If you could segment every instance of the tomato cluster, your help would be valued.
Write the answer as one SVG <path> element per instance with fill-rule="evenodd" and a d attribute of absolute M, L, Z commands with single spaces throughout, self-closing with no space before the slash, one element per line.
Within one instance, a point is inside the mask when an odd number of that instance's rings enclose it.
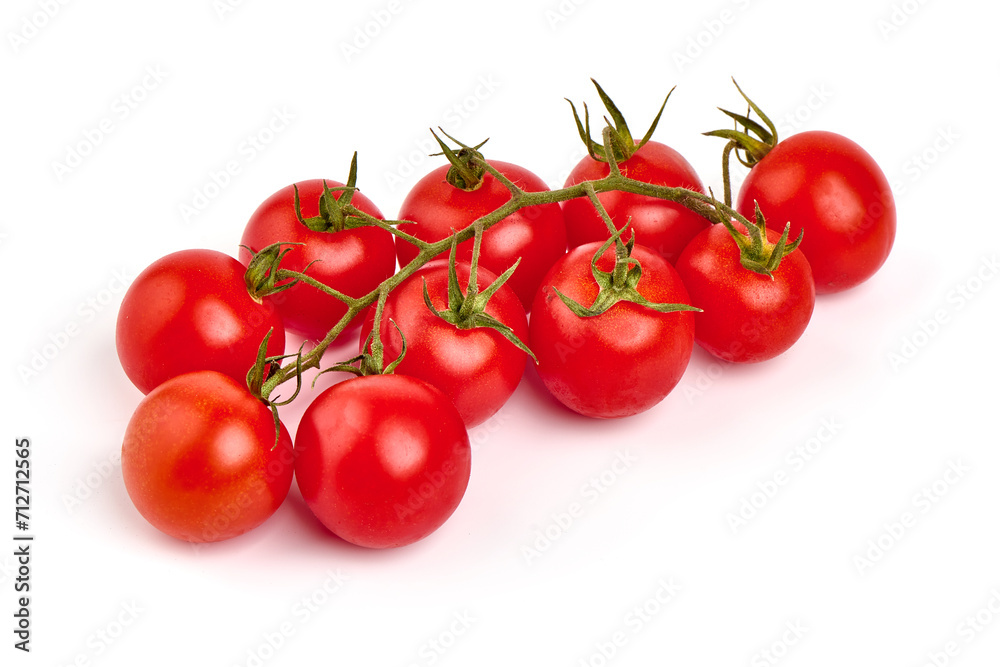
<path fill-rule="evenodd" d="M 851 140 L 828 132 L 804 132 L 779 142 L 769 119 L 746 97 L 762 122 L 726 111 L 742 128 L 707 133 L 729 140 L 723 152 L 725 202 L 714 199 L 686 159 L 667 145 L 649 141 L 660 115 L 637 141 L 610 98 L 596 86 L 611 119 L 598 142 L 572 107 L 578 130 L 589 151 L 560 190 L 550 191 L 541 179 L 520 165 L 484 159 L 480 147 L 439 142 L 449 163 L 425 175 L 406 196 L 397 220 L 388 220 L 357 188 L 356 159 L 345 183 L 319 179 L 297 182 L 273 193 L 250 215 L 234 257 L 213 250 L 183 250 L 156 260 L 133 281 L 121 305 L 116 331 L 118 355 L 127 377 L 145 394 L 125 431 L 121 462 L 126 489 L 139 513 L 158 529 L 183 541 L 210 542 L 235 537 L 267 520 L 285 500 L 294 478 L 305 504 L 330 532 L 354 544 L 375 548 L 403 546 L 430 535 L 456 511 L 471 478 L 470 428 L 496 413 L 515 391 L 526 368 L 531 366 L 554 397 L 572 411 L 591 418 L 623 418 L 651 409 L 667 396 L 683 376 L 695 344 L 729 363 L 763 362 L 788 350 L 806 331 L 818 294 L 843 291 L 871 277 L 886 260 L 895 234 L 895 211 L 888 183 L 873 159 Z M 292 438 L 279 417 L 279 408 L 299 396 L 307 369 L 353 374 L 312 398 Z M 330 343 L 356 335 L 359 355 L 338 363 L 322 359 Z M 733 207 L 728 166 L 733 153 L 749 170 Z M 278 402 L 276 387 L 295 380 L 292 397 Z M 303 340 L 297 351 L 286 355 L 286 332 Z"/>

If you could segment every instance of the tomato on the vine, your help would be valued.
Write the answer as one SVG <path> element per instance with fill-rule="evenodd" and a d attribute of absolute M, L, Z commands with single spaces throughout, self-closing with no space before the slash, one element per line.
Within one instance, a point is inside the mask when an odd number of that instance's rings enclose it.
<path fill-rule="evenodd" d="M 393 372 L 423 379 L 443 391 L 455 405 L 468 428 L 481 423 L 498 411 L 519 385 L 528 355 L 496 329 L 476 325 L 479 314 L 473 313 L 453 324 L 428 308 L 424 300 L 424 286 L 435 310 L 449 312 L 449 301 L 456 298 L 449 290 L 449 269 L 447 260 L 435 260 L 426 265 L 402 283 L 387 296 L 381 320 L 380 337 L 386 359 L 396 359 L 402 352 L 401 331 L 406 341 L 406 354 Z M 492 294 L 485 306 L 484 314 L 505 326 L 521 341 L 527 340 L 527 318 L 517 297 L 505 282 Z M 459 289 L 465 294 L 470 281 L 470 264 L 456 261 L 456 273 Z M 498 278 L 482 266 L 477 268 L 477 284 L 480 294 Z M 364 352 L 365 340 L 373 328 L 375 313 L 372 309 L 361 328 L 361 347 Z"/>
<path fill-rule="evenodd" d="M 176 538 L 192 542 L 213 542 L 235 537 L 259 525 L 277 510 L 290 488 L 295 466 L 291 437 L 282 424 L 277 442 L 272 411 L 234 379 L 214 371 L 201 371 L 174 377 L 155 388 L 140 402 L 125 431 L 121 458 L 122 474 L 128 495 L 141 515 L 157 529 Z"/>
<path fill-rule="evenodd" d="M 352 297 L 360 297 L 372 291 L 395 271 L 395 250 L 392 233 L 376 226 L 348 226 L 332 212 L 333 205 L 320 204 L 325 192 L 324 183 L 336 200 L 344 197 L 341 183 L 329 180 L 313 179 L 299 182 L 281 189 L 270 196 L 254 211 L 242 235 L 239 258 L 245 264 L 249 264 L 251 255 L 247 247 L 257 252 L 275 243 L 291 243 L 280 265 L 282 269 L 303 273 L 336 290 Z M 348 310 L 343 302 L 311 285 L 300 283 L 266 298 L 274 303 L 289 331 L 313 340 L 321 340 Z M 375 218 L 384 218 L 378 208 L 360 192 L 353 191 L 350 205 Z M 296 187 L 301 209 L 296 211 Z"/>
<path fill-rule="evenodd" d="M 671 263 L 675 262 L 688 241 L 711 224 L 705 218 L 678 203 L 649 196 L 619 191 L 611 191 L 596 194 L 617 229 L 629 222 L 636 243 L 652 249 Z M 634 139 L 621 113 L 599 85 L 594 81 L 601 98 L 615 122 L 615 127 L 609 127 L 613 156 L 623 176 L 654 185 L 683 188 L 703 193 L 705 189 L 693 166 L 678 152 L 667 145 L 649 140 L 659 120 L 663 106 L 644 137 L 638 141 Z M 611 234 L 605 222 L 588 198 L 582 197 L 563 202 L 562 206 L 567 228 L 567 236 L 570 249 L 586 243 L 607 240 Z M 589 126 L 584 128 L 574 106 L 573 110 L 581 138 L 587 146 L 589 155 L 581 160 L 570 173 L 564 187 L 571 187 L 584 181 L 601 179 L 611 174 L 606 147 L 592 139 Z"/>
<path fill-rule="evenodd" d="M 630 221 L 637 242 L 655 251 L 671 263 L 675 262 L 683 249 L 692 238 L 711 224 L 701 216 L 675 202 L 626 192 L 609 191 L 597 195 L 617 228 Z M 624 176 L 651 184 L 684 188 L 704 193 L 704 187 L 694 169 L 682 155 L 667 145 L 650 141 L 620 164 L 619 168 Z M 610 233 L 604 221 L 587 198 L 575 198 L 563 203 L 569 247 L 575 247 L 583 244 L 607 239 Z M 596 180 L 608 176 L 610 169 L 609 164 L 587 156 L 580 161 L 567 178 L 565 188 L 587 180 Z"/>
<path fill-rule="evenodd" d="M 794 251 L 782 257 L 777 267 L 768 275 L 751 270 L 741 264 L 741 251 L 724 224 L 717 224 L 695 237 L 684 250 L 676 264 L 676 268 L 692 300 L 703 311 L 695 314 L 695 342 L 718 358 L 733 362 L 757 362 L 775 357 L 790 348 L 804 332 L 813 312 L 815 300 L 815 291 L 809 263 L 801 252 Z M 766 239 L 771 244 L 783 243 L 780 232 L 766 228 Z M 738 223 L 732 223 L 739 234 L 746 234 L 746 228 Z"/>
<path fill-rule="evenodd" d="M 554 203 L 524 208 L 511 214 L 487 230 L 483 237 L 480 265 L 498 275 L 503 273 L 520 258 L 521 264 L 507 283 L 517 295 L 526 311 L 530 308 L 534 294 L 546 271 L 566 250 L 566 232 L 560 205 Z M 512 198 L 510 191 L 490 172 L 482 172 L 480 183 L 470 190 L 465 190 L 449 182 L 447 178 L 451 165 L 445 165 L 434 170 L 417 182 L 407 195 L 400 208 L 399 217 L 414 224 L 401 225 L 399 229 L 422 240 L 432 242 L 444 239 L 486 214 L 500 207 Z M 541 192 L 549 189 L 539 177 L 523 167 L 505 162 L 490 160 L 489 164 L 526 192 Z M 418 255 L 417 247 L 401 240 L 395 245 L 400 266 L 404 266 Z M 471 239 L 459 245 L 457 255 L 460 261 L 471 261 L 473 243 Z"/>
<path fill-rule="evenodd" d="M 739 192 L 735 208 L 746 217 L 752 216 L 756 201 L 772 229 L 779 229 L 790 221 L 792 237 L 805 230 L 801 248 L 812 269 L 817 293 L 834 293 L 853 287 L 870 278 L 885 262 L 893 245 L 896 226 L 895 206 L 890 185 L 874 159 L 856 143 L 838 134 L 822 131 L 805 131 L 780 141 L 752 167 Z"/>
<path fill-rule="evenodd" d="M 601 289 L 592 270 L 592 258 L 603 244 L 596 242 L 574 248 L 551 268 L 536 296 L 529 324 L 529 346 L 538 358 L 537 370 L 546 387 L 564 405 L 586 416 L 605 418 L 625 417 L 648 410 L 665 398 L 679 381 L 689 361 L 694 341 L 694 313 L 689 311 L 661 312 L 631 301 L 620 300 L 600 314 L 583 317 L 573 312 L 556 291 L 584 306 L 595 303 Z M 636 244 L 631 252 L 629 282 L 639 295 L 654 304 L 691 304 L 687 292 L 674 267 L 652 250 Z M 616 268 L 616 249 L 609 246 L 596 261 L 596 269 L 610 273 Z M 640 277 L 636 263 L 642 267 Z"/>
<path fill-rule="evenodd" d="M 258 350 L 268 332 L 272 332 L 267 347 L 268 357 L 284 353 L 285 333 L 281 318 L 271 306 L 253 299 L 244 281 L 245 267 L 234 258 L 214 250 L 182 250 L 159 259 L 140 273 L 128 289 L 120 307 L 116 328 L 116 347 L 122 367 L 135 386 L 145 394 L 168 379 L 184 373 L 201 370 L 217 370 L 243 383 L 257 356 Z"/>
<path fill-rule="evenodd" d="M 465 493 L 471 470 L 471 446 L 462 418 L 447 397 L 438 389 L 420 379 L 404 375 L 371 375 L 342 381 L 322 392 L 304 412 L 295 437 L 295 476 L 305 502 L 317 519 L 336 535 L 356 545 L 373 548 L 398 547 L 420 540 L 436 530 L 452 515 Z"/>

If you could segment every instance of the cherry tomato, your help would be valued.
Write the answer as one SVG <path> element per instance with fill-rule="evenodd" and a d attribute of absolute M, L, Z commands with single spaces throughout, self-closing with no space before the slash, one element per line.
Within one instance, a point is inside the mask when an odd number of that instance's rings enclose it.
<path fill-rule="evenodd" d="M 212 542 L 233 538 L 259 525 L 277 510 L 290 488 L 295 464 L 291 438 L 283 424 L 275 447 L 275 427 L 270 409 L 251 395 L 246 388 L 227 376 L 214 371 L 201 371 L 174 377 L 155 388 L 140 402 L 125 431 L 121 462 L 125 487 L 138 512 L 157 529 L 176 538 L 191 542 Z"/>
<path fill-rule="evenodd" d="M 444 393 L 418 378 L 402 375 L 372 375 L 343 381 L 322 392 L 304 412 L 295 439 L 295 476 L 303 498 L 313 513 L 332 533 L 354 544 L 372 548 L 398 547 L 420 540 L 436 530 L 451 516 L 465 493 L 471 470 L 471 448 L 462 418 Z"/>
<path fill-rule="evenodd" d="M 169 378 L 195 370 L 214 370 L 223 372 L 243 384 L 256 359 L 258 349 L 268 331 L 273 331 L 266 348 L 269 357 L 284 353 L 285 334 L 281 318 L 271 306 L 254 300 L 244 282 L 245 267 L 232 257 L 213 250 L 182 250 L 159 259 L 139 274 L 127 291 L 119 310 L 116 332 L 116 347 L 122 367 L 134 385 L 145 394 Z"/>
<path fill-rule="evenodd" d="M 426 265 L 389 294 L 383 310 L 380 331 L 386 362 L 396 359 L 401 351 L 401 339 L 396 325 L 406 338 L 406 355 L 393 372 L 423 379 L 443 391 L 456 406 L 467 427 L 477 425 L 496 413 L 514 392 L 522 376 L 527 354 L 496 330 L 484 327 L 459 328 L 428 310 L 423 298 L 425 280 L 432 304 L 437 311 L 448 310 L 448 265 L 446 260 L 436 260 Z M 490 297 L 485 313 L 511 328 L 521 342 L 527 340 L 527 319 L 518 297 L 505 283 Z M 466 293 L 469 282 L 470 268 L 466 262 L 456 262 L 456 271 L 461 289 Z M 480 266 L 477 270 L 477 282 L 480 291 L 491 285 L 497 276 Z M 363 324 L 361 335 L 361 349 L 374 324 L 374 309 Z"/>
<path fill-rule="evenodd" d="M 772 358 L 787 350 L 803 333 L 811 317 L 815 301 L 815 291 L 809 263 L 801 252 L 796 250 L 783 257 L 770 277 L 745 268 L 740 264 L 740 250 L 723 224 L 717 224 L 696 236 L 686 248 L 675 266 L 692 300 L 703 311 L 695 313 L 695 341 L 714 356 L 733 362 L 757 362 Z M 772 243 L 779 242 L 781 233 L 767 228 L 767 240 Z M 739 232 L 746 231 L 741 224 L 734 223 Z"/>
<path fill-rule="evenodd" d="M 820 131 L 806 131 L 782 140 L 750 170 L 739 192 L 736 209 L 752 221 L 755 201 L 759 205 L 769 227 L 780 230 L 791 221 L 790 238 L 796 238 L 801 230 L 806 230 L 800 248 L 811 266 L 817 294 L 838 292 L 859 284 L 873 275 L 886 260 L 893 244 L 896 226 L 896 212 L 890 185 L 874 159 L 853 141 L 835 133 Z"/>
<path fill-rule="evenodd" d="M 499 275 L 521 258 L 519 267 L 507 283 L 519 298 L 526 311 L 530 308 L 534 294 L 545 272 L 566 251 L 566 232 L 561 209 L 557 203 L 523 208 L 487 230 L 482 239 L 480 265 Z M 401 226 L 401 230 L 428 242 L 438 241 L 467 226 L 480 217 L 500 207 L 510 199 L 510 193 L 491 173 L 485 173 L 479 187 L 471 191 L 465 191 L 448 183 L 445 177 L 451 165 L 445 165 L 431 172 L 420 180 L 407 195 L 400 209 L 399 218 L 415 223 Z M 547 191 L 548 187 L 540 178 L 528 170 L 513 164 L 490 160 L 490 165 L 527 192 Z M 400 266 L 404 266 L 417 256 L 417 247 L 401 241 L 395 246 Z M 473 243 L 471 239 L 459 245 L 456 259 L 471 261 Z"/>
<path fill-rule="evenodd" d="M 256 252 L 273 243 L 296 243 L 282 260 L 281 268 L 303 273 L 351 297 L 360 297 L 372 291 L 395 271 L 395 253 L 393 237 L 390 232 L 376 227 L 365 227 L 335 231 L 314 231 L 298 220 L 294 206 L 294 187 L 298 187 L 302 218 L 319 216 L 319 200 L 324 191 L 322 179 L 300 181 L 279 190 L 264 201 L 253 213 L 244 231 L 241 242 Z M 288 330 L 309 339 L 321 340 L 348 310 L 342 302 L 310 285 L 299 283 L 266 299 L 274 302 Z M 377 207 L 360 192 L 355 191 L 350 202 L 356 208 L 376 218 L 384 218 Z M 248 250 L 240 248 L 239 260 L 248 265 L 251 257 Z M 338 182 L 327 180 L 329 188 L 341 187 Z M 343 192 L 333 192 L 338 200 Z"/>
<path fill-rule="evenodd" d="M 706 219 L 677 203 L 646 196 L 614 191 L 598 194 L 598 198 L 619 230 L 629 220 L 637 243 L 653 250 L 672 263 L 676 261 L 686 244 L 697 234 L 711 225 Z M 649 141 L 619 165 L 622 174 L 630 178 L 652 184 L 684 188 L 704 193 L 704 187 L 693 167 L 675 150 L 661 143 Z M 606 240 L 610 235 L 608 228 L 588 198 L 583 197 L 565 201 L 562 205 L 566 223 L 568 243 L 571 248 L 587 243 Z M 611 172 L 608 164 L 587 156 L 578 163 L 567 179 L 564 187 L 570 187 L 586 180 L 597 180 L 605 177 Z"/>
<path fill-rule="evenodd" d="M 631 302 L 620 301 L 601 314 L 590 317 L 578 317 L 558 297 L 553 288 L 587 308 L 594 302 L 599 289 L 591 270 L 592 257 L 602 244 L 595 242 L 574 248 L 551 268 L 537 294 L 529 324 L 529 346 L 538 358 L 537 370 L 546 387 L 564 405 L 586 416 L 604 418 L 624 417 L 645 411 L 660 402 L 680 380 L 692 353 L 694 338 L 693 311 L 661 313 Z M 674 267 L 652 250 L 636 244 L 631 255 L 641 263 L 642 276 L 637 288 L 640 295 L 655 303 L 692 303 Z M 596 264 L 600 270 L 609 271 L 614 267 L 614 247 L 609 247 Z"/>

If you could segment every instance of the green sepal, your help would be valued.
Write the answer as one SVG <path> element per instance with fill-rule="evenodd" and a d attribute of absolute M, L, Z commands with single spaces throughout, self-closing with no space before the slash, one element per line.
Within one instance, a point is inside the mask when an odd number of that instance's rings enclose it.
<path fill-rule="evenodd" d="M 740 264 L 746 269 L 773 279 L 773 273 L 779 266 L 782 259 L 800 246 L 804 233 L 803 229 L 796 240 L 788 243 L 791 222 L 786 222 L 779 240 L 775 243 L 769 243 L 766 234 L 766 222 L 758 204 L 755 201 L 755 219 L 752 225 L 745 225 L 747 232 L 741 233 L 726 215 L 721 220 L 740 249 Z"/>
<path fill-rule="evenodd" d="M 600 289 L 593 303 L 589 308 L 568 297 L 553 287 L 553 291 L 570 310 L 579 317 L 592 317 L 602 314 L 620 301 L 632 302 L 649 309 L 663 313 L 682 311 L 700 311 L 701 309 L 685 304 L 651 302 L 639 293 L 637 289 L 642 277 L 642 268 L 639 260 L 631 256 L 634 245 L 634 236 L 626 243 L 621 242 L 621 235 L 629 225 L 627 224 L 615 232 L 596 252 L 591 260 L 592 274 Z M 597 267 L 597 262 L 614 242 L 616 249 L 616 263 L 612 271 L 606 272 Z"/>
<path fill-rule="evenodd" d="M 719 108 L 720 111 L 734 120 L 738 126 L 742 125 L 745 129 L 754 133 L 765 143 L 769 145 L 774 145 L 776 138 L 775 133 L 770 131 L 755 121 L 747 115 L 743 115 Z"/>
<path fill-rule="evenodd" d="M 537 363 L 536 355 L 518 338 L 513 329 L 485 312 L 488 302 L 499 289 L 507 282 L 520 263 L 520 258 L 482 291 L 478 290 L 477 270 L 482 231 L 481 227 L 477 227 L 474 239 L 473 256 L 470 265 L 470 274 L 468 288 L 463 292 L 458 279 L 456 266 L 457 236 L 453 236 L 448 264 L 448 302 L 446 310 L 438 310 L 433 306 L 425 278 L 423 282 L 423 297 L 426 307 L 438 317 L 459 329 L 487 328 L 496 331 L 512 344 L 530 356 Z"/>
<path fill-rule="evenodd" d="M 585 118 L 582 122 L 573 101 L 569 100 L 578 132 L 587 149 L 588 153 L 593 159 L 608 163 L 612 158 L 617 162 L 625 161 L 650 140 L 660 120 L 667 102 L 674 89 L 669 91 L 653 121 L 640 141 L 636 143 L 622 113 L 595 79 L 591 79 L 611 119 L 604 118 L 611 131 L 611 142 L 612 149 L 610 157 L 603 142 L 599 143 L 594 140 L 590 127 L 589 109 L 585 102 L 583 105 Z"/>
<path fill-rule="evenodd" d="M 379 295 L 372 329 L 364 344 L 362 353 L 345 361 L 340 362 L 320 371 L 314 379 L 313 385 L 319 376 L 327 372 L 347 372 L 359 377 L 383 374 L 392 374 L 404 358 L 407 350 L 406 338 L 393 319 L 388 320 L 396 329 L 401 339 L 401 351 L 397 358 L 388 364 L 384 365 L 384 347 L 380 337 L 381 321 L 387 292 L 383 290 Z"/>
<path fill-rule="evenodd" d="M 293 183 L 293 204 L 296 217 L 298 221 L 312 231 L 323 232 L 338 232 L 346 230 L 372 226 L 370 221 L 356 215 L 351 215 L 347 211 L 352 208 L 351 203 L 354 194 L 357 190 L 357 152 L 354 152 L 352 159 L 347 182 L 344 186 L 330 188 L 325 179 L 323 181 L 323 192 L 320 196 L 318 203 L 318 215 L 307 218 L 303 217 L 301 210 L 301 200 L 297 185 Z M 333 195 L 338 192 L 342 193 L 339 198 Z"/>
<path fill-rule="evenodd" d="M 740 114 L 720 108 L 720 110 L 734 121 L 735 129 L 716 130 L 702 133 L 706 136 L 713 136 L 727 139 L 733 148 L 737 149 L 737 157 L 744 166 L 751 167 L 765 157 L 768 153 L 779 141 L 776 127 L 767 115 L 746 95 L 734 78 L 733 83 L 749 107 L 747 114 Z M 750 118 L 749 110 L 757 114 L 764 125 Z"/>
<path fill-rule="evenodd" d="M 299 394 L 302 386 L 302 353 L 304 345 L 298 350 L 297 354 L 268 357 L 266 352 L 269 341 L 273 333 L 273 328 L 267 332 L 258 349 L 257 356 L 254 364 L 248 372 L 246 378 L 246 384 L 251 394 L 267 405 L 273 416 L 275 431 L 275 438 L 272 450 L 276 448 L 280 441 L 280 420 L 277 408 L 291 403 Z M 273 400 L 263 392 L 264 379 L 281 370 L 281 360 L 291 357 L 296 357 L 296 389 L 288 399 L 280 401 Z"/>
<path fill-rule="evenodd" d="M 744 165 L 750 167 L 764 158 L 774 145 L 757 139 L 744 132 L 737 130 L 723 129 L 725 130 L 716 130 L 703 133 L 704 136 L 713 136 L 727 139 L 738 148 L 743 150 L 748 156 L 748 158 L 744 158 L 737 153 L 737 156 Z"/>
<path fill-rule="evenodd" d="M 269 245 L 257 252 L 245 245 L 239 246 L 250 252 L 252 256 L 244 276 L 244 281 L 251 296 L 258 301 L 267 296 L 273 295 L 292 287 L 297 281 L 293 279 L 281 282 L 277 279 L 281 260 L 292 250 L 290 246 L 303 245 L 300 243 L 280 242 Z M 282 246 L 289 246 L 283 249 Z"/>
<path fill-rule="evenodd" d="M 246 384 L 252 395 L 266 401 L 266 397 L 263 397 L 261 392 L 267 369 L 267 347 L 273 332 L 273 328 L 267 332 L 258 348 L 256 359 L 254 364 L 248 372 L 246 378 Z"/>
<path fill-rule="evenodd" d="M 442 149 L 442 153 L 436 153 L 431 155 L 444 155 L 451 165 L 446 175 L 446 180 L 452 185 L 464 191 L 474 191 L 480 187 L 486 170 L 480 162 L 484 159 L 479 149 L 487 142 L 488 138 L 474 146 L 469 146 L 457 140 L 439 127 L 438 129 L 449 139 L 459 145 L 460 149 L 456 151 L 450 147 L 431 129 L 430 130 L 436 141 Z"/>

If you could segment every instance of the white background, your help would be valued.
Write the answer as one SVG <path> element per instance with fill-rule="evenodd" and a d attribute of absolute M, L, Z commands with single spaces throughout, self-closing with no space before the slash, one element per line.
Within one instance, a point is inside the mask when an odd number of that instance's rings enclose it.
<path fill-rule="evenodd" d="M 0 254 L 4 277 L 3 475 L 0 588 L 4 664 L 405 665 L 925 665 L 995 666 L 1000 655 L 999 454 L 996 428 L 997 238 L 995 146 L 999 11 L 994 3 L 893 1 L 644 3 L 615 0 L 479 3 L 451 0 L 167 2 L 7 0 L 3 8 Z M 742 109 L 731 75 L 777 120 L 783 136 L 808 128 L 838 131 L 866 147 L 894 184 L 899 230 L 891 257 L 875 278 L 848 293 L 820 298 L 806 336 L 780 359 L 752 367 L 723 366 L 698 350 L 680 386 L 655 410 L 625 421 L 594 423 L 557 407 L 531 373 L 496 420 L 474 430 L 474 471 L 464 503 L 442 529 L 421 543 L 382 553 L 352 547 L 330 536 L 309 514 L 295 493 L 261 529 L 226 543 L 196 548 L 160 534 L 136 514 L 124 490 L 117 458 L 126 422 L 141 397 L 117 365 L 113 329 L 125 282 L 156 258 L 182 248 L 209 247 L 234 254 L 247 216 L 272 192 L 298 179 L 345 179 L 352 151 L 359 151 L 361 189 L 392 217 L 410 185 L 442 159 L 428 157 L 428 127 L 440 125 L 468 143 L 489 137 L 486 156 L 523 164 L 557 187 L 582 153 L 565 97 L 599 107 L 590 76 L 601 82 L 641 135 L 669 88 L 677 85 L 655 138 L 680 150 L 718 192 L 722 142 L 699 133 L 728 125 L 715 106 Z M 32 440 L 32 653 L 14 651 L 13 441 Z M 759 506 L 744 526 L 730 523 L 747 501 Z M 293 433 L 308 396 L 283 413 Z M 564 532 L 556 522 L 575 502 L 583 509 Z M 817 451 L 807 463 L 794 452 L 811 441 Z M 267 134 L 276 111 L 292 119 Z M 217 175 L 232 160 L 240 171 L 226 180 Z M 60 168 L 82 144 L 78 166 Z"/>

